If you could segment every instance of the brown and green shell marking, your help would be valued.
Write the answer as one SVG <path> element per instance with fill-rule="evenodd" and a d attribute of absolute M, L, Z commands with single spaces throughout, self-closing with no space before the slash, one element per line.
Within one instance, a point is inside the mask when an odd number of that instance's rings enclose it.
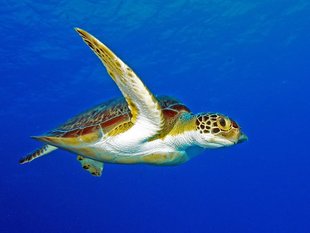
<path fill-rule="evenodd" d="M 97 141 L 104 136 L 114 136 L 127 130 L 133 125 L 132 121 L 132 116 L 125 100 L 122 98 L 117 100 L 107 102 L 89 110 L 69 120 L 62 125 L 44 135 L 35 138 L 41 141 L 47 142 L 55 146 L 60 145 L 68 147 L 78 145 L 82 143 L 92 143 Z M 159 97 L 158 101 L 161 107 L 165 121 L 165 129 L 160 134 L 150 140 L 152 140 L 163 137 L 170 132 L 182 112 L 191 112 L 186 106 L 175 99 L 170 97 Z"/>

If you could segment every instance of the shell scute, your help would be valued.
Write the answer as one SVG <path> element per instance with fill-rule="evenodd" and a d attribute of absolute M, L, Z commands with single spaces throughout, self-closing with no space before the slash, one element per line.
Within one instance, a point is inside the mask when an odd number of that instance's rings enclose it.
<path fill-rule="evenodd" d="M 55 129 L 42 136 L 43 137 L 47 136 L 51 138 L 57 137 L 58 138 L 82 138 L 89 134 L 96 134 L 97 131 L 100 130 L 105 134 L 109 133 L 113 129 L 120 126 L 125 123 L 130 122 L 132 116 L 128 107 L 127 103 L 123 97 L 119 99 L 113 100 L 99 105 L 74 117 L 70 119 L 62 125 Z M 181 112 L 191 112 L 186 106 L 175 99 L 170 97 L 159 97 L 158 100 L 163 112 L 164 117 L 166 122 L 165 133 L 169 132 L 178 118 Z M 122 127 L 125 129 L 127 127 Z"/>

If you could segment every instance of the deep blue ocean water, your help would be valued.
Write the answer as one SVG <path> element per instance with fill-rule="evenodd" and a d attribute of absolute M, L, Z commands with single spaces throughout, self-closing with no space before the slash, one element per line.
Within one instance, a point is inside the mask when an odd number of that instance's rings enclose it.
<path fill-rule="evenodd" d="M 140 0 L 82 1 L 19 1 L 5 0 L 0 3 L 0 119 L 1 125 L 0 146 L 0 233 L 8 233 L 127 232 L 168 232 L 187 233 L 210 232 L 239 233 L 243 232 L 310 233 L 310 155 L 309 151 L 310 75 L 310 2 L 306 0 L 264 0 L 260 1 L 240 0 L 210 0 L 144 1 Z M 173 167 L 157 167 L 142 165 L 107 165 L 101 178 L 93 177 L 81 169 L 75 155 L 60 150 L 26 165 L 18 165 L 19 158 L 41 145 L 28 137 L 41 134 L 53 128 L 77 113 L 120 94 L 98 59 L 86 46 L 72 28 L 80 27 L 95 35 L 131 66 L 154 93 L 175 96 L 188 105 L 193 112 L 209 111 L 222 112 L 237 120 L 249 138 L 248 142 L 229 148 L 207 151 L 185 164 Z"/>

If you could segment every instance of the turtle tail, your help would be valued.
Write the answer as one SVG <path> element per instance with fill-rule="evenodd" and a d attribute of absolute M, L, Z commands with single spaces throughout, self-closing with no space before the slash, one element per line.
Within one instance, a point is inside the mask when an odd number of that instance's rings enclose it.
<path fill-rule="evenodd" d="M 40 148 L 39 148 L 32 152 L 27 155 L 19 160 L 20 165 L 21 164 L 24 164 L 30 162 L 35 159 L 45 155 L 57 149 L 57 147 L 51 145 L 47 145 L 47 144 Z"/>

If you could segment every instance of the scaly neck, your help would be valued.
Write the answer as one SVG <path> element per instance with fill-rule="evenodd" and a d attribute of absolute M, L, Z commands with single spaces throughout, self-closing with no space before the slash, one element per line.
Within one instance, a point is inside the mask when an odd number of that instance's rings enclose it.
<path fill-rule="evenodd" d="M 179 149 L 186 149 L 187 147 L 195 145 L 196 139 L 195 141 L 195 137 L 197 133 L 196 128 L 196 116 L 189 113 L 183 113 L 175 124 L 173 128 L 169 133 L 167 138 L 166 139 L 175 146 Z"/>

